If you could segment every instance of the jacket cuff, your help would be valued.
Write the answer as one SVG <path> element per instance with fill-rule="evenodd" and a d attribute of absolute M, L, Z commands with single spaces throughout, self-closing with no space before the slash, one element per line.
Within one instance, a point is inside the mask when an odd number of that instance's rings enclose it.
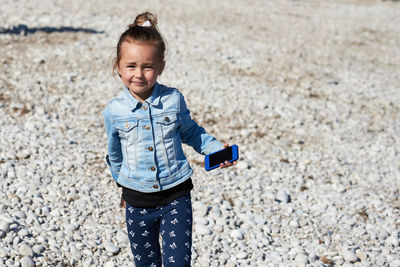
<path fill-rule="evenodd" d="M 205 153 L 206 155 L 209 154 L 216 152 L 222 149 L 223 149 L 224 144 L 217 140 L 215 140 L 211 142 L 210 143 L 205 150 Z"/>

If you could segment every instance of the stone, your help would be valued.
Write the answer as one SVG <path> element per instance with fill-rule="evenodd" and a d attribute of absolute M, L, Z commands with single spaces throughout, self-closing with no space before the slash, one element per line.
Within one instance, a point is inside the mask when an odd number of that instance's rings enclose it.
<path fill-rule="evenodd" d="M 10 229 L 10 223 L 5 221 L 1 221 L 0 224 L 0 230 L 6 233 L 8 233 Z"/>
<path fill-rule="evenodd" d="M 111 260 L 107 262 L 106 262 L 104 266 L 107 267 L 115 267 L 115 263 Z"/>
<path fill-rule="evenodd" d="M 33 259 L 29 256 L 24 256 L 20 261 L 21 267 L 34 267 L 35 265 L 35 263 Z"/>
<path fill-rule="evenodd" d="M 356 255 L 361 261 L 365 261 L 367 258 L 367 253 L 366 255 L 365 251 L 361 250 L 356 250 Z"/>
<path fill-rule="evenodd" d="M 44 252 L 45 251 L 45 247 L 42 245 L 34 245 L 32 248 L 33 252 L 36 254 L 40 254 Z"/>
<path fill-rule="evenodd" d="M 297 266 L 304 266 L 308 264 L 309 262 L 309 261 L 306 255 L 302 254 L 297 254 L 295 257 L 294 261 L 295 261 Z"/>
<path fill-rule="evenodd" d="M 398 247 L 399 245 L 399 238 L 396 236 L 392 235 L 390 236 L 386 239 L 386 241 L 387 243 L 395 247 Z"/>
<path fill-rule="evenodd" d="M 355 252 L 353 251 L 355 250 L 347 250 L 345 251 L 344 251 L 342 256 L 345 261 L 348 262 L 353 263 L 358 261 L 358 258 Z"/>
<path fill-rule="evenodd" d="M 29 234 L 29 232 L 25 229 L 24 228 L 18 231 L 18 235 L 22 238 L 23 238 Z"/>
<path fill-rule="evenodd" d="M 119 253 L 120 252 L 120 248 L 114 244 L 110 241 L 106 241 L 104 244 L 104 247 L 107 252 L 112 254 L 115 255 Z"/>
<path fill-rule="evenodd" d="M 205 235 L 209 235 L 213 232 L 206 226 L 201 224 L 195 226 L 195 232 L 199 234 L 204 236 Z"/>
<path fill-rule="evenodd" d="M 239 259 L 247 259 L 248 257 L 248 253 L 244 252 L 240 252 L 236 254 L 236 257 Z"/>
<path fill-rule="evenodd" d="M 116 234 L 116 238 L 118 242 L 120 245 L 125 247 L 129 245 L 130 243 L 128 235 L 123 231 L 122 230 L 118 230 Z"/>
<path fill-rule="evenodd" d="M 291 220 L 293 221 L 289 221 L 291 222 L 289 223 L 292 228 L 299 228 L 300 226 L 299 222 L 296 220 Z"/>
<path fill-rule="evenodd" d="M 25 243 L 20 243 L 19 246 L 19 253 L 23 256 L 28 256 L 33 257 L 33 251 L 30 245 Z"/>
<path fill-rule="evenodd" d="M 280 189 L 277 193 L 276 198 L 276 200 L 280 202 L 285 203 L 285 204 L 290 202 L 290 196 L 284 189 Z"/>
<path fill-rule="evenodd" d="M 244 234 L 245 234 L 243 230 L 239 229 L 234 229 L 236 230 L 232 230 L 230 234 L 231 238 L 238 240 L 243 240 L 244 238 Z"/>

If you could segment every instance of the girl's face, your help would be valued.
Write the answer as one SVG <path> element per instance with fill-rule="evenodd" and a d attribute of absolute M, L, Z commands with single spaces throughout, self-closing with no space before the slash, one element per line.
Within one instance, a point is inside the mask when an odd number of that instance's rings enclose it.
<path fill-rule="evenodd" d="M 152 94 L 153 87 L 156 82 L 157 78 L 162 72 L 166 62 L 161 62 L 157 55 L 157 48 L 153 45 L 149 43 L 128 42 L 126 41 L 122 43 L 120 50 L 120 60 L 117 69 L 118 73 L 126 87 L 130 90 L 131 94 L 139 101 L 143 102 Z"/>

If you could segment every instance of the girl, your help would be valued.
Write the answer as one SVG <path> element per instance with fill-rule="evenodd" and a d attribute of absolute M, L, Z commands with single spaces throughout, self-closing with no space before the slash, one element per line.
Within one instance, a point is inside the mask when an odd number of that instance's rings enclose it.
<path fill-rule="evenodd" d="M 113 177 L 122 190 L 121 205 L 126 208 L 126 219 L 131 248 L 136 266 L 190 266 L 192 238 L 192 211 L 190 192 L 193 187 L 191 176 L 193 172 L 182 150 L 182 142 L 192 146 L 198 153 L 209 154 L 229 145 L 223 144 L 208 134 L 192 120 L 183 96 L 177 89 L 157 83 L 157 79 L 165 67 L 164 55 L 165 51 L 165 44 L 158 30 L 156 16 L 147 12 L 137 16 L 133 24 L 121 35 L 117 45 L 117 52 L 113 67 L 125 85 L 124 91 L 110 101 L 103 112 L 108 142 L 108 154 L 106 158 Z M 220 168 L 231 166 L 233 163 L 225 162 Z M 162 241 L 162 256 L 159 241 L 160 233 Z"/>

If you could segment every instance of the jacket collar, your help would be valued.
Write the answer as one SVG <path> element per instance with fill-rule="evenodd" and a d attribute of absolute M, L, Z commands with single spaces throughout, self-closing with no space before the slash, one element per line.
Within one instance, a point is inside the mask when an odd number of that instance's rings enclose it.
<path fill-rule="evenodd" d="M 152 93 L 148 99 L 145 101 L 147 102 L 151 105 L 156 106 L 159 104 L 160 98 L 160 85 L 156 82 L 153 89 Z"/>
<path fill-rule="evenodd" d="M 156 82 L 153 88 L 152 94 L 151 94 L 149 98 L 145 100 L 148 104 L 155 106 L 156 106 L 159 104 L 160 98 L 160 85 Z M 132 110 L 136 108 L 137 108 L 140 103 L 136 98 L 132 96 L 128 88 L 125 85 L 123 93 L 124 97 L 131 109 Z"/>

